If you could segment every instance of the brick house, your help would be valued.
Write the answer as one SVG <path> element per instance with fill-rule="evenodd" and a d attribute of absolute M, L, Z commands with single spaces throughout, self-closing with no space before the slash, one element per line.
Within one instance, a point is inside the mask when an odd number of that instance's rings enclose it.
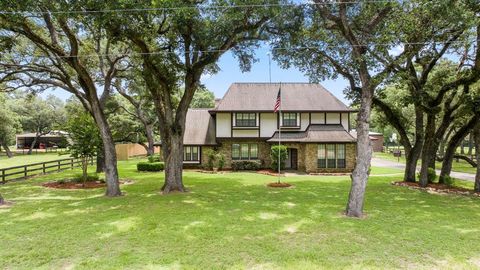
<path fill-rule="evenodd" d="M 334 172 L 351 172 L 355 164 L 355 139 L 350 133 L 350 114 L 354 111 L 339 100 L 319 84 L 299 83 L 282 83 L 281 87 L 282 91 L 281 116 L 273 111 L 280 84 L 274 83 L 233 83 L 221 100 L 217 100 L 215 108 L 207 109 L 190 109 L 187 114 L 184 142 L 184 167 L 200 167 L 208 160 L 205 153 L 207 149 L 213 149 L 224 154 L 226 161 L 225 168 L 230 168 L 233 160 L 259 160 L 265 168 L 270 167 L 270 148 L 280 140 L 282 144 L 288 147 L 288 158 L 285 165 L 287 169 L 304 171 L 309 173 Z M 281 132 L 279 137 L 279 128 Z"/>

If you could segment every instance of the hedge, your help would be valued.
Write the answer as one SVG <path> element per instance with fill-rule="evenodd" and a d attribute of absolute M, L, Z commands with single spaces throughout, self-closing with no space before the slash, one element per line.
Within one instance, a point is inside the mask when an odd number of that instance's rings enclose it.
<path fill-rule="evenodd" d="M 155 155 L 152 155 L 148 156 L 148 161 L 151 163 L 157 162 L 161 162 L 161 158 L 159 154 Z"/>
<path fill-rule="evenodd" d="M 140 171 L 154 171 L 154 172 L 158 171 L 162 171 L 164 168 L 164 163 L 162 162 L 152 162 L 154 163 L 146 162 L 139 162 L 137 165 L 137 170 Z"/>
<path fill-rule="evenodd" d="M 259 170 L 262 166 L 261 162 L 257 160 L 253 161 L 246 160 L 242 161 L 232 161 L 232 168 L 234 171 L 243 170 Z"/>

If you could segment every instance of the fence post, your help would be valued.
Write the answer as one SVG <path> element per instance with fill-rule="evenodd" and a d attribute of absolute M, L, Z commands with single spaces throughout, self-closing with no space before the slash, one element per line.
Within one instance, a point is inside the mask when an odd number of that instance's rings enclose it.
<path fill-rule="evenodd" d="M 25 165 L 24 168 L 24 177 L 26 180 L 27 176 L 27 166 L 29 165 Z"/>
<path fill-rule="evenodd" d="M 42 168 L 43 166 L 43 174 L 47 173 L 46 172 L 46 167 L 45 169 L 46 166 L 45 165 L 47 164 L 43 163 L 42 166 L 43 164 Z"/>
<path fill-rule="evenodd" d="M 2 183 L 5 184 L 6 183 L 5 174 L 5 169 L 2 169 Z"/>
<path fill-rule="evenodd" d="M 58 165 L 58 170 L 56 171 L 60 171 L 61 169 L 60 161 L 57 161 Z"/>
<path fill-rule="evenodd" d="M 75 159 L 71 158 L 71 169 L 75 168 L 74 167 L 74 160 Z"/>

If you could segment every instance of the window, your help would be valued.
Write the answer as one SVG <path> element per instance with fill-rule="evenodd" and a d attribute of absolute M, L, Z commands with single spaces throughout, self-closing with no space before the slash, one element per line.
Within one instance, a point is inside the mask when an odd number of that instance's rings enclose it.
<path fill-rule="evenodd" d="M 257 126 L 256 119 L 256 113 L 235 113 L 235 126 L 238 127 L 255 127 Z"/>
<path fill-rule="evenodd" d="M 297 113 L 283 113 L 282 116 L 282 126 L 287 127 L 297 127 Z"/>
<path fill-rule="evenodd" d="M 326 159 L 325 144 L 322 144 L 318 145 L 317 159 L 318 161 L 318 168 L 326 168 Z"/>
<path fill-rule="evenodd" d="M 235 160 L 243 160 L 258 159 L 258 145 L 256 144 L 252 144 L 244 143 L 242 144 L 232 144 L 232 159 Z"/>
<path fill-rule="evenodd" d="M 319 144 L 317 152 L 317 164 L 318 168 L 346 168 L 346 148 L 345 144 Z"/>
<path fill-rule="evenodd" d="M 345 145 L 343 144 L 337 144 L 337 168 L 346 168 L 345 150 Z"/>
<path fill-rule="evenodd" d="M 197 146 L 184 146 L 184 161 L 199 161 L 199 147 Z"/>

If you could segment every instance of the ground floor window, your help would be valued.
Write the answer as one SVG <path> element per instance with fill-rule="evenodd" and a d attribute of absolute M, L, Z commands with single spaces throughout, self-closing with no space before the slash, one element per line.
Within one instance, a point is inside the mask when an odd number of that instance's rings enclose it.
<path fill-rule="evenodd" d="M 184 146 L 184 161 L 198 161 L 200 160 L 199 153 L 199 146 Z"/>
<path fill-rule="evenodd" d="M 258 159 L 258 144 L 252 143 L 243 143 L 239 144 L 232 144 L 232 159 L 235 160 L 243 160 Z"/>
<path fill-rule="evenodd" d="M 346 149 L 345 144 L 319 144 L 317 152 L 317 164 L 318 168 L 346 168 Z"/>

